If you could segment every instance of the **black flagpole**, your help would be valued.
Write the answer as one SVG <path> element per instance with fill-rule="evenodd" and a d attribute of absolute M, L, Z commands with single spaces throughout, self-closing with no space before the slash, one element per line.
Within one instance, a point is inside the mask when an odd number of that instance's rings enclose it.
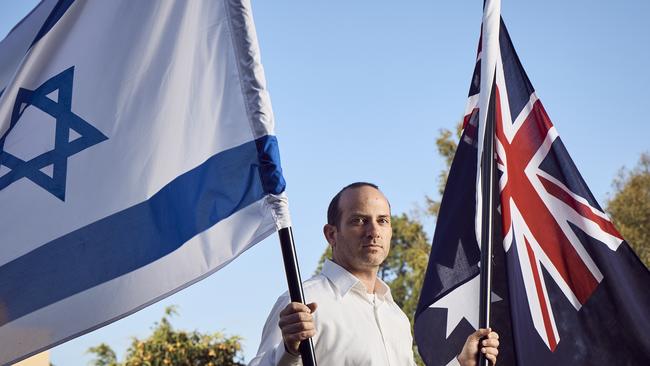
<path fill-rule="evenodd" d="M 495 82 L 493 82 L 487 114 L 481 160 L 482 204 L 482 219 L 480 273 L 480 296 L 479 319 L 479 328 L 490 328 L 491 295 L 492 279 L 492 253 L 494 233 L 495 195 L 495 155 L 494 150 L 495 128 Z M 479 352 L 479 366 L 489 366 L 489 360 L 485 357 L 483 353 Z M 481 348 L 481 344 L 479 344 L 479 351 Z"/>
<path fill-rule="evenodd" d="M 305 300 L 295 248 L 292 230 L 291 226 L 278 230 L 286 276 L 288 284 L 289 294 L 292 302 L 299 302 L 304 304 Z M 304 366 L 317 366 L 314 350 L 313 342 L 311 338 L 300 343 L 300 352 Z"/>

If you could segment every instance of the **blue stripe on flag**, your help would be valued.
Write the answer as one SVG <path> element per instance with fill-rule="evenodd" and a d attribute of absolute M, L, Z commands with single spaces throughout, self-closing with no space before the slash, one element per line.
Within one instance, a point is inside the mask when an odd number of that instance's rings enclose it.
<path fill-rule="evenodd" d="M 60 237 L 0 267 L 0 326 L 46 306 L 135 270 L 159 259 L 181 247 L 185 242 L 241 209 L 258 200 L 268 193 L 281 193 L 284 189 L 276 136 L 265 136 L 217 154 L 199 166 L 177 177 L 146 201 L 119 212 Z"/>
<path fill-rule="evenodd" d="M 286 184 L 282 174 L 282 170 L 280 166 L 280 161 L 279 150 L 277 144 L 277 140 L 274 136 L 271 138 L 260 138 L 255 141 L 258 152 L 258 159 L 260 163 L 260 173 L 262 177 L 262 183 L 265 192 L 273 194 L 280 194 L 285 190 Z"/>
<path fill-rule="evenodd" d="M 59 0 L 44 23 L 31 45 L 30 48 L 51 30 L 54 26 L 63 16 L 67 11 L 70 6 L 74 3 L 74 0 Z"/>

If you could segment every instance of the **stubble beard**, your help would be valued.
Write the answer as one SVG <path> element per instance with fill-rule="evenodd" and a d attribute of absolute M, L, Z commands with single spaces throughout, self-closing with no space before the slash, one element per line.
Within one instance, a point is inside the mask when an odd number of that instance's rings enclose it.
<path fill-rule="evenodd" d="M 362 265 L 366 267 L 377 268 L 384 262 L 387 256 L 386 250 L 386 246 L 381 243 L 376 243 L 377 247 L 365 247 L 369 244 L 361 245 L 361 252 L 358 258 Z"/>

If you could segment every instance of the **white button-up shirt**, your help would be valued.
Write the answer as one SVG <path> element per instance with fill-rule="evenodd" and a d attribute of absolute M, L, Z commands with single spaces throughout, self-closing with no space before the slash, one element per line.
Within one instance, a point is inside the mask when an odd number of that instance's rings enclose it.
<path fill-rule="evenodd" d="M 313 338 L 315 349 L 316 360 L 319 366 L 343 366 L 363 365 L 374 366 L 415 366 L 412 349 L 412 338 L 408 318 L 393 300 L 388 286 L 378 278 L 375 288 L 375 294 L 369 296 L 363 283 L 353 275 L 335 263 L 329 260 L 324 263 L 322 272 L 303 283 L 306 302 L 316 302 L 318 307 L 314 314 L 316 334 Z M 263 329 L 262 338 L 257 356 L 250 362 L 248 366 L 279 366 L 302 365 L 300 356 L 293 356 L 285 351 L 280 329 L 278 325 L 279 314 L 290 301 L 286 292 L 278 299 L 269 316 Z"/>

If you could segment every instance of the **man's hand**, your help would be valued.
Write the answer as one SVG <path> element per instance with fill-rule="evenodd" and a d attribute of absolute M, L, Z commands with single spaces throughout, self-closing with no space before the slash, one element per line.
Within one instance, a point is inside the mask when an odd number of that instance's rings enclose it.
<path fill-rule="evenodd" d="M 312 313 L 317 309 L 316 303 L 304 304 L 296 302 L 292 302 L 281 311 L 278 324 L 281 329 L 283 339 L 286 351 L 294 355 L 298 355 L 300 342 L 312 337 L 316 334 Z"/>
<path fill-rule="evenodd" d="M 491 328 L 482 328 L 468 336 L 461 352 L 457 358 L 459 362 L 462 366 L 473 366 L 477 365 L 478 354 L 479 350 L 479 340 L 481 343 L 480 352 L 484 354 L 487 359 L 490 360 L 492 365 L 496 364 L 497 359 L 499 342 L 498 340 L 499 336 L 496 332 L 491 331 Z M 481 341 L 481 338 L 486 337 L 488 338 Z"/>

